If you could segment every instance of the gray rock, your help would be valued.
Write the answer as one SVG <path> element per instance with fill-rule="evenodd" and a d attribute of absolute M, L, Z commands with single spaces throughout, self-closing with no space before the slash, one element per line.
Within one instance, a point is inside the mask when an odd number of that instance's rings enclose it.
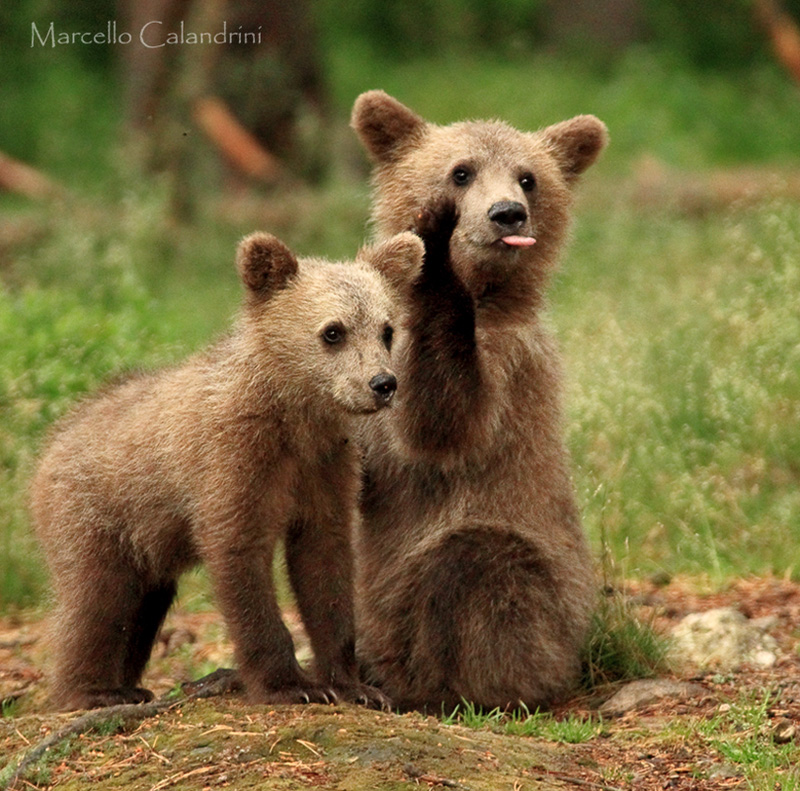
<path fill-rule="evenodd" d="M 665 698 L 681 698 L 700 697 L 706 694 L 702 686 L 695 684 L 664 679 L 653 679 L 651 680 L 636 680 L 628 683 L 601 705 L 599 710 L 601 714 L 609 716 L 617 716 Z"/>
<path fill-rule="evenodd" d="M 719 764 L 710 770 L 708 774 L 708 780 L 730 780 L 742 777 L 744 774 L 743 770 L 738 766 L 731 764 Z"/>
<path fill-rule="evenodd" d="M 792 720 L 785 718 L 781 718 L 774 724 L 770 730 L 773 741 L 777 744 L 786 744 L 795 740 L 797 732 L 797 727 Z"/>
<path fill-rule="evenodd" d="M 675 661 L 701 668 L 712 668 L 724 671 L 732 670 L 744 664 L 749 664 L 763 668 L 772 666 L 777 658 L 777 643 L 771 636 L 765 633 L 763 625 L 751 622 L 735 608 L 719 608 L 705 612 L 687 615 L 675 628 L 672 634 L 672 656 Z"/>

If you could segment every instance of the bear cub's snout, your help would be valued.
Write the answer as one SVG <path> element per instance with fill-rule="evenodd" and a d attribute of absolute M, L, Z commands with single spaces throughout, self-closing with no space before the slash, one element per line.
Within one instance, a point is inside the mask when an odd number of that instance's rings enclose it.
<path fill-rule="evenodd" d="M 497 225 L 500 230 L 504 233 L 514 233 L 519 231 L 528 218 L 528 214 L 525 206 L 521 203 L 517 201 L 497 201 L 489 209 L 487 213 L 490 220 Z"/>
<path fill-rule="evenodd" d="M 374 376 L 370 381 L 369 385 L 375 396 L 377 407 L 388 406 L 392 399 L 397 388 L 397 380 L 394 374 L 386 372 Z"/>

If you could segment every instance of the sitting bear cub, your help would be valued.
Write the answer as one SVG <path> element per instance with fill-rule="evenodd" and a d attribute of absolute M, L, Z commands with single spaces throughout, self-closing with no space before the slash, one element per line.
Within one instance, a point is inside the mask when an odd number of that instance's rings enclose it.
<path fill-rule="evenodd" d="M 369 678 L 402 707 L 451 707 L 466 699 L 487 708 L 546 705 L 564 694 L 576 678 L 595 594 L 592 563 L 582 531 L 561 434 L 559 355 L 542 314 L 546 281 L 555 266 L 567 232 L 573 186 L 602 150 L 608 138 L 604 124 L 592 116 L 580 116 L 528 134 L 500 122 L 466 122 L 445 126 L 433 125 L 382 91 L 370 91 L 356 99 L 352 124 L 375 164 L 373 220 L 381 237 L 416 227 L 426 240 L 425 263 L 412 289 L 407 340 L 398 346 L 398 370 L 405 386 L 393 409 L 364 425 L 365 479 L 356 554 L 358 657 L 368 667 Z M 449 222 L 434 217 L 450 202 Z"/>
<path fill-rule="evenodd" d="M 58 600 L 54 621 L 55 664 L 52 687 L 54 702 L 64 710 L 150 700 L 151 692 L 138 686 L 158 629 L 174 597 L 179 574 L 199 562 L 205 563 L 234 644 L 239 677 L 251 702 L 284 702 L 350 700 L 385 707 L 386 697 L 359 681 L 354 653 L 351 529 L 357 511 L 360 465 L 356 444 L 349 441 L 357 416 L 377 412 L 390 403 L 397 384 L 390 366 L 390 350 L 403 295 L 421 267 L 422 243 L 408 232 L 361 252 L 355 264 L 296 258 L 277 238 L 257 232 L 240 242 L 236 264 L 247 295 L 241 317 L 231 335 L 179 366 L 131 378 L 86 401 L 58 426 L 35 473 L 31 494 L 35 528 L 46 554 Z M 288 573 L 315 656 L 315 679 L 297 664 L 290 634 L 283 623 L 273 590 L 272 562 L 276 541 L 285 538 Z"/>

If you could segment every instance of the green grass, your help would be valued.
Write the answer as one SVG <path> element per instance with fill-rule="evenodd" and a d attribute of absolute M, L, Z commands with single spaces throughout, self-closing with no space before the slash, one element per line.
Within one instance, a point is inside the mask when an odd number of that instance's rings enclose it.
<path fill-rule="evenodd" d="M 613 589 L 604 595 L 595 610 L 583 654 L 582 671 L 582 685 L 588 692 L 609 683 L 653 677 L 669 670 L 667 641 L 655 628 L 653 623 L 642 621 L 628 598 Z"/>
<path fill-rule="evenodd" d="M 524 736 L 567 744 L 578 744 L 587 742 L 603 734 L 604 730 L 603 720 L 599 717 L 581 715 L 570 713 L 562 719 L 558 719 L 547 713 L 537 712 L 510 719 L 504 725 L 503 732 L 510 735 Z"/>
<path fill-rule="evenodd" d="M 468 701 L 465 701 L 448 714 L 443 713 L 442 722 L 446 725 L 457 725 L 478 730 L 487 729 L 510 735 L 529 737 L 568 744 L 577 744 L 588 741 L 603 733 L 604 728 L 602 718 L 591 716 L 583 716 L 571 713 L 561 719 L 554 717 L 551 713 L 538 710 L 531 712 L 524 708 L 510 713 L 502 711 L 498 708 L 486 711 Z"/>
<path fill-rule="evenodd" d="M 571 253 L 555 310 L 569 369 L 569 438 L 576 462 L 579 488 L 584 492 L 587 527 L 596 538 L 603 533 L 616 559 L 625 561 L 629 574 L 700 573 L 719 579 L 750 573 L 798 574 L 800 535 L 800 436 L 796 430 L 800 411 L 800 316 L 795 303 L 800 283 L 800 217 L 794 203 L 777 201 L 708 218 L 652 217 L 621 210 L 605 214 L 608 222 L 590 216 Z"/>
<path fill-rule="evenodd" d="M 674 732 L 687 738 L 703 740 L 710 752 L 715 751 L 725 762 L 740 767 L 748 788 L 754 791 L 770 791 L 779 787 L 785 791 L 800 788 L 800 773 L 796 767 L 800 757 L 800 748 L 795 740 L 785 744 L 777 744 L 771 735 L 775 724 L 769 710 L 773 695 L 772 691 L 768 690 L 760 694 L 744 693 L 709 719 L 693 721 L 689 724 L 678 720 L 671 728 Z"/>

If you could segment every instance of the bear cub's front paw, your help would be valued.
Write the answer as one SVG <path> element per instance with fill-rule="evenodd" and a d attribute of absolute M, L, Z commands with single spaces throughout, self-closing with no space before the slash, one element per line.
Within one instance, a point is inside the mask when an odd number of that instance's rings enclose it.
<path fill-rule="evenodd" d="M 112 688 L 95 688 L 80 690 L 73 690 L 69 695 L 64 697 L 64 703 L 60 708 L 67 710 L 94 709 L 126 704 L 137 704 L 151 702 L 154 697 L 152 691 L 139 687 L 116 687 Z"/>
<path fill-rule="evenodd" d="M 449 198 L 441 198 L 423 207 L 418 213 L 413 230 L 424 241 L 426 252 L 426 263 L 433 255 L 446 257 L 448 256 L 450 240 L 459 220 L 459 213 L 453 200 Z"/>

